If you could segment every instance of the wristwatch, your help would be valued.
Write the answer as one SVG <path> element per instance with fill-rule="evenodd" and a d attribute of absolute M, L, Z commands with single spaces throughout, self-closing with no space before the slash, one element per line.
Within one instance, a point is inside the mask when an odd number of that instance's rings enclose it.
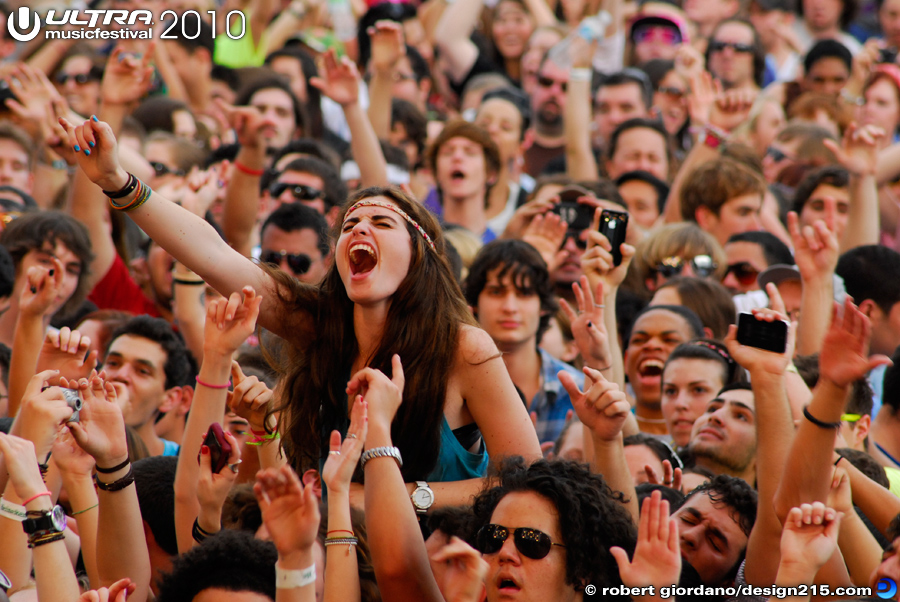
<path fill-rule="evenodd" d="M 425 481 L 416 481 L 416 488 L 411 495 L 411 501 L 416 509 L 416 513 L 422 515 L 426 514 L 427 510 L 434 504 L 434 492 Z"/>
<path fill-rule="evenodd" d="M 35 512 L 29 512 L 29 517 L 22 521 L 22 526 L 25 533 L 31 535 L 38 533 L 61 533 L 65 530 L 67 523 L 67 518 L 63 509 L 60 505 L 57 505 L 50 510 L 39 511 Z"/>

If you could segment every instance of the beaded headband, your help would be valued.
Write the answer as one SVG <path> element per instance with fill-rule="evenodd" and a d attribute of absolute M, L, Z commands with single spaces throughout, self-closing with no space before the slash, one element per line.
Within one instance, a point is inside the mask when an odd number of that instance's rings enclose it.
<path fill-rule="evenodd" d="M 388 202 L 376 200 L 366 199 L 356 203 L 347 211 L 346 216 L 348 216 L 354 211 L 359 208 L 369 206 L 376 206 L 391 210 L 402 217 L 414 228 L 419 232 L 432 250 L 436 252 L 436 248 L 434 243 L 428 233 L 410 216 L 402 209 Z"/>

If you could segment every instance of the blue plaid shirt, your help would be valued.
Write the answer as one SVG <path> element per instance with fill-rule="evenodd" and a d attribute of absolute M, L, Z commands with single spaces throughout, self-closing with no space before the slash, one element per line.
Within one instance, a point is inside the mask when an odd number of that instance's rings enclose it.
<path fill-rule="evenodd" d="M 555 442 L 564 426 L 568 411 L 574 409 L 569 395 L 560 382 L 557 375 L 559 371 L 565 371 L 571 374 L 580 388 L 584 388 L 584 374 L 572 366 L 558 360 L 542 349 L 539 349 L 541 360 L 541 369 L 543 388 L 535 395 L 528 411 L 537 413 L 536 431 L 540 442 Z"/>

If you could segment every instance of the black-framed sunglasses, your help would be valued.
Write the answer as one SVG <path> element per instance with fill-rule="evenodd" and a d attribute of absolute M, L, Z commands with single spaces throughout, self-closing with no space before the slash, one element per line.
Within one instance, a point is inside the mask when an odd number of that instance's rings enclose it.
<path fill-rule="evenodd" d="M 179 169 L 172 169 L 163 163 L 156 161 L 149 161 L 150 165 L 154 170 L 155 176 L 158 177 L 164 176 L 170 174 L 180 177 L 186 175 L 184 171 Z"/>
<path fill-rule="evenodd" d="M 65 86 L 69 79 L 74 79 L 75 83 L 80 86 L 88 83 L 92 81 L 99 81 L 100 77 L 90 72 L 88 73 L 71 74 L 63 73 L 58 73 L 54 81 L 61 86 Z"/>
<path fill-rule="evenodd" d="M 546 557 L 550 552 L 553 546 L 566 547 L 562 544 L 553 542 L 548 534 L 536 529 L 522 527 L 512 531 L 516 548 L 520 553 L 529 558 L 536 560 Z M 498 552 L 510 535 L 510 529 L 501 525 L 487 524 L 479 530 L 476 538 L 476 542 L 480 551 L 484 554 L 492 554 Z"/>
<path fill-rule="evenodd" d="M 324 198 L 324 192 L 308 185 L 284 183 L 276 182 L 271 185 L 269 189 L 270 195 L 274 198 L 280 197 L 285 191 L 289 189 L 294 199 L 298 201 L 309 201 Z"/>
<path fill-rule="evenodd" d="M 754 44 L 739 43 L 720 41 L 714 41 L 710 43 L 710 50 L 714 52 L 719 52 L 723 51 L 727 48 L 731 48 L 735 53 L 750 53 L 754 52 L 755 48 Z"/>
<path fill-rule="evenodd" d="M 712 276 L 719 265 L 708 255 L 698 255 L 688 261 L 678 256 L 668 257 L 662 260 L 655 268 L 657 272 L 667 279 L 681 274 L 686 264 L 690 264 L 693 271 L 696 276 L 702 278 Z"/>
<path fill-rule="evenodd" d="M 728 265 L 728 268 L 725 275 L 732 273 L 741 285 L 745 286 L 749 286 L 756 282 L 760 272 L 747 262 L 739 262 L 737 263 Z"/>
<path fill-rule="evenodd" d="M 276 266 L 280 266 L 282 261 L 286 259 L 289 267 L 296 274 L 304 274 L 311 268 L 312 260 L 308 255 L 300 253 L 295 254 L 282 250 L 278 251 L 272 250 L 266 250 L 261 252 L 259 259 L 261 263 L 272 264 Z"/>
<path fill-rule="evenodd" d="M 537 82 L 541 87 L 546 88 L 552 88 L 555 84 L 559 84 L 562 92 L 565 93 L 567 92 L 567 87 L 568 83 L 564 82 L 542 75 L 537 75 Z"/>
<path fill-rule="evenodd" d="M 789 159 L 794 160 L 785 153 L 779 149 L 773 146 L 769 146 L 766 151 L 765 156 L 769 157 L 776 163 Z"/>
<path fill-rule="evenodd" d="M 12 588 L 12 582 L 4 572 L 0 569 L 0 590 L 1 588 L 5 594 Z"/>
<path fill-rule="evenodd" d="M 687 94 L 686 90 L 683 90 L 674 86 L 661 86 L 657 88 L 657 92 L 665 95 L 675 99 L 681 99 Z"/>

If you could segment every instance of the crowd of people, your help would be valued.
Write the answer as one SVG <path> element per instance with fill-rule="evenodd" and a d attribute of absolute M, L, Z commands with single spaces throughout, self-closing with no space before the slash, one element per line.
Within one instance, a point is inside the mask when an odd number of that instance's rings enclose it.
<path fill-rule="evenodd" d="M 702 599 L 897 598 L 900 559 L 900 0 L 412 0 L 100 0 L 89 8 L 154 12 L 152 35 L 81 40 L 43 33 L 27 43 L 12 38 L 24 6 L 41 16 L 79 4 L 7 1 L 0 10 L 0 600 L 19 602 L 229 601 L 322 602 L 459 602 Z"/>

